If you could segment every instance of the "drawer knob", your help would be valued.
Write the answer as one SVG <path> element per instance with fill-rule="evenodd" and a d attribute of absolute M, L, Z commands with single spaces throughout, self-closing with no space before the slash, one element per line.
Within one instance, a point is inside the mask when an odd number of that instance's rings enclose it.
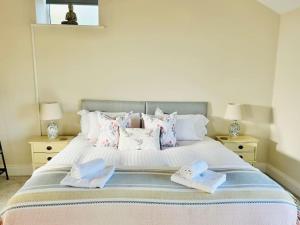
<path fill-rule="evenodd" d="M 241 155 L 238 156 L 242 159 L 245 158 Z"/>
<path fill-rule="evenodd" d="M 49 162 L 52 158 L 53 157 L 47 157 L 47 159 Z"/>
<path fill-rule="evenodd" d="M 238 147 L 239 149 L 243 149 L 245 147 L 243 145 L 239 145 Z"/>
<path fill-rule="evenodd" d="M 51 149 L 52 151 L 52 146 L 47 146 L 46 149 L 50 151 Z"/>

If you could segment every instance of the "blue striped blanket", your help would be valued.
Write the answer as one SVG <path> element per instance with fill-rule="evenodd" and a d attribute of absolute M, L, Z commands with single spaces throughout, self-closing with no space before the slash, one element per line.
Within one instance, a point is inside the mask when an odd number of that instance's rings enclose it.
<path fill-rule="evenodd" d="M 122 170 L 116 172 L 103 189 L 94 189 L 76 188 L 65 186 L 59 184 L 69 171 L 69 168 L 56 170 L 49 170 L 37 173 L 30 179 L 26 183 L 9 202 L 5 210 L 1 214 L 5 225 L 18 224 L 37 224 L 31 218 L 38 213 L 40 218 L 48 218 L 51 211 L 51 224 L 74 224 L 74 220 L 79 221 L 85 217 L 84 225 L 94 224 L 90 217 L 96 218 L 101 215 L 106 215 L 106 224 L 118 224 L 118 218 L 112 215 L 116 214 L 124 215 L 131 214 L 129 225 L 170 224 L 182 224 L 182 218 L 187 218 L 189 224 L 198 224 L 199 219 L 203 220 L 203 224 L 214 225 L 222 223 L 227 224 L 260 225 L 295 225 L 297 218 L 297 206 L 293 198 L 278 184 L 260 171 L 252 170 L 219 170 L 227 175 L 227 181 L 216 190 L 215 194 L 209 194 L 174 183 L 169 178 L 175 171 L 161 170 Z M 69 218 L 58 217 L 62 212 L 71 213 Z M 16 218 L 21 219 L 23 223 L 12 223 Z M 144 214 L 146 209 L 152 216 Z M 139 212 L 135 217 L 131 212 Z M 89 214 L 89 223 L 85 218 Z M 155 214 L 159 215 L 158 222 Z"/>

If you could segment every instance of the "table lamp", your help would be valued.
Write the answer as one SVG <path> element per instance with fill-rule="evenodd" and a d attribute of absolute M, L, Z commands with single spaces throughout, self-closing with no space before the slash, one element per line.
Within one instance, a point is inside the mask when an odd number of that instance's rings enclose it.
<path fill-rule="evenodd" d="M 40 107 L 40 114 L 41 120 L 48 121 L 49 121 L 47 128 L 47 134 L 49 139 L 54 139 L 58 137 L 58 125 L 56 121 L 62 118 L 62 111 L 59 103 L 55 102 L 53 103 L 42 103 Z"/>
<path fill-rule="evenodd" d="M 230 120 L 232 121 L 231 125 L 229 127 L 229 135 L 233 137 L 239 136 L 240 130 L 240 125 L 238 121 L 241 120 L 242 116 L 241 109 L 241 105 L 239 104 L 232 103 L 228 103 L 224 119 Z"/>

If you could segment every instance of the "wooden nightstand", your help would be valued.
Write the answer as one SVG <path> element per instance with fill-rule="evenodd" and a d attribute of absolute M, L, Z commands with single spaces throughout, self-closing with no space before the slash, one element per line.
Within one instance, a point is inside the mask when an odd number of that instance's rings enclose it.
<path fill-rule="evenodd" d="M 34 137 L 29 140 L 29 144 L 31 145 L 32 161 L 32 165 L 34 170 L 40 167 L 45 164 L 49 161 L 58 153 L 62 150 L 63 150 L 66 145 L 73 139 L 73 136 L 59 136 L 58 138 L 51 140 L 49 140 L 47 136 L 38 136 Z"/>
<path fill-rule="evenodd" d="M 243 159 L 248 162 L 252 164 L 256 162 L 256 155 L 257 151 L 258 139 L 254 138 L 250 136 L 240 136 L 236 137 L 224 136 L 216 136 L 216 139 L 222 143 L 223 145 L 237 154 Z"/>

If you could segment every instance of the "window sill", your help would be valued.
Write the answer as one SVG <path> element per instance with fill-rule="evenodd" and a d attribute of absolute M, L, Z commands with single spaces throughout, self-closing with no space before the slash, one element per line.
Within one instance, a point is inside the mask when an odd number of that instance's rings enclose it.
<path fill-rule="evenodd" d="M 43 28 L 42 27 L 46 28 L 50 27 L 48 28 L 59 28 L 76 29 L 104 29 L 105 27 L 101 25 L 69 25 L 53 24 L 31 24 L 32 27 L 39 27 Z"/>

